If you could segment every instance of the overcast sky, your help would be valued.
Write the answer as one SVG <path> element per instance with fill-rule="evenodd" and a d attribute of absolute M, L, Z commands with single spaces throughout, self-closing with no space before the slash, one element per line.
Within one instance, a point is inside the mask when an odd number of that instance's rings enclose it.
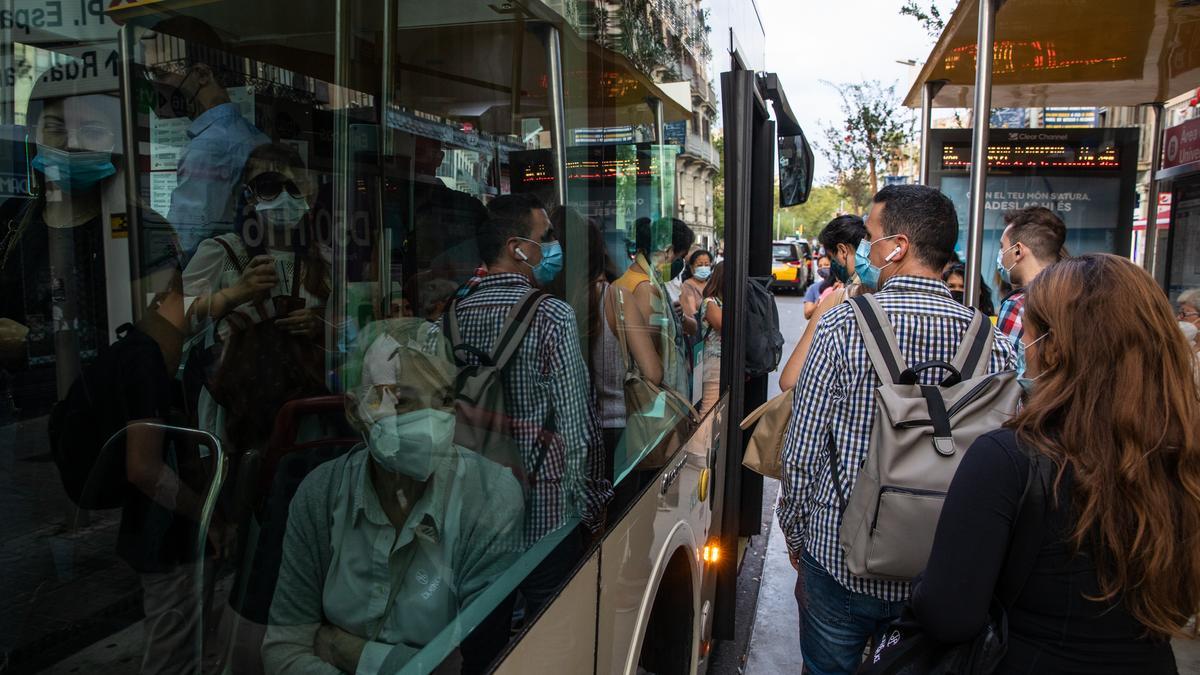
<path fill-rule="evenodd" d="M 904 0 L 757 0 L 766 28 L 766 70 L 778 73 L 790 104 L 810 141 L 821 141 L 821 124 L 841 120 L 839 93 L 822 80 L 836 83 L 881 80 L 885 85 L 895 83 L 898 96 L 904 97 L 918 71 L 896 62 L 907 60 L 925 61 L 934 41 L 914 18 L 898 14 Z M 816 180 L 826 182 L 831 169 L 821 152 L 816 151 Z M 938 0 L 947 20 L 956 0 Z"/>

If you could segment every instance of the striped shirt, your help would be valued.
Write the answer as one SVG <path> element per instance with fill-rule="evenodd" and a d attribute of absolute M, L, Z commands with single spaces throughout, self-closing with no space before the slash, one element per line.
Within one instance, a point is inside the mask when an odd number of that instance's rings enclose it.
<path fill-rule="evenodd" d="M 580 347 L 574 311 L 566 302 L 550 297 L 540 304 L 520 347 L 503 371 L 506 411 L 513 421 L 513 434 L 531 483 L 526 505 L 525 542 L 529 546 L 570 519 L 578 518 L 595 531 L 602 525 L 603 508 L 612 495 L 611 483 L 603 477 L 603 447 L 588 372 Z M 462 342 L 488 354 L 493 351 L 509 311 L 533 287 L 524 275 L 508 273 L 485 275 L 466 296 L 455 304 Z M 475 355 L 459 351 L 459 356 L 473 363 L 479 363 Z"/>
<path fill-rule="evenodd" d="M 885 600 L 902 602 L 910 595 L 909 583 L 858 578 L 848 571 L 838 537 L 842 514 L 830 469 L 826 441 L 830 430 L 836 441 L 844 484 L 843 494 L 847 499 L 869 450 L 871 430 L 876 412 L 874 394 L 881 381 L 874 372 L 851 307 L 844 304 L 829 311 L 820 321 L 796 391 L 792 421 L 784 438 L 782 489 L 777 515 L 791 553 L 809 552 L 844 588 Z M 954 300 L 941 280 L 903 276 L 890 278 L 875 295 L 889 319 L 905 362 L 912 364 L 936 360 L 952 361 L 973 317 L 973 311 Z M 997 332 L 988 364 L 989 373 L 1014 368 L 1015 362 L 1013 346 Z M 944 373 L 932 368 L 919 374 L 923 384 L 936 384 Z"/>

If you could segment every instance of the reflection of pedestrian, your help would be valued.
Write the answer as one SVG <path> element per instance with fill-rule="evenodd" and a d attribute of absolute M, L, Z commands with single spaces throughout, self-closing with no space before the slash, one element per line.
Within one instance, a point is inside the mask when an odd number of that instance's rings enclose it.
<path fill-rule="evenodd" d="M 183 253 L 190 255 L 201 240 L 214 235 L 232 231 L 235 227 L 236 192 L 242 181 L 242 171 L 250 152 L 270 139 L 244 118 L 236 105 L 232 103 L 227 89 L 240 77 L 240 59 L 226 51 L 222 40 L 211 27 L 194 17 L 176 16 L 160 22 L 154 27 L 161 39 L 180 38 L 187 42 L 181 70 L 172 68 L 173 63 L 150 61 L 149 68 L 160 98 L 155 112 L 159 118 L 189 118 L 191 122 L 187 129 L 188 143 L 181 149 L 177 170 L 177 185 L 171 196 L 168 219 L 178 232 Z"/>
<path fill-rule="evenodd" d="M 585 533 L 600 531 L 605 506 L 612 495 L 610 482 L 603 477 L 603 451 L 587 366 L 580 348 L 574 310 L 564 301 L 552 297 L 541 300 L 530 319 L 530 328 L 503 373 L 506 411 L 511 419 L 512 434 L 529 487 L 525 519 L 525 545 L 530 546 L 562 526 L 581 521 L 555 550 L 549 553 L 519 586 L 529 617 L 536 615 L 554 596 L 584 552 Z M 456 325 L 460 343 L 454 346 L 461 364 L 478 365 L 480 353 L 489 353 L 500 341 L 508 313 L 534 291 L 534 282 L 545 287 L 561 272 L 562 251 L 542 202 L 529 194 L 500 196 L 489 204 L 490 219 L 479 231 L 478 247 L 489 272 L 467 296 L 455 301 L 448 311 L 447 325 Z M 471 649 L 464 649 L 465 672 L 481 672 L 508 640 L 513 597 L 502 603 L 476 632 Z"/>

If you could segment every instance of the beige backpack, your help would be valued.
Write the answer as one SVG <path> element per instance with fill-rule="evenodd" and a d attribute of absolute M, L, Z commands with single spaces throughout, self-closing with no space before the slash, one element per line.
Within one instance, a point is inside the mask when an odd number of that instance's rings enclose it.
<path fill-rule="evenodd" d="M 874 370 L 881 381 L 875 392 L 876 411 L 868 451 L 848 501 L 842 496 L 844 489 L 835 441 L 830 437 L 829 456 L 835 485 L 843 510 L 840 538 L 849 572 L 859 577 L 908 581 L 923 570 L 928 559 L 945 494 L 964 453 L 977 437 L 998 428 L 1016 412 L 1021 393 L 1014 370 L 989 374 L 987 370 L 993 344 L 991 324 L 978 310 L 952 362 L 934 361 L 907 367 L 885 313 L 873 296 L 861 296 L 850 300 Z M 948 374 L 938 385 L 921 385 L 918 380 L 920 372 L 936 368 Z"/>

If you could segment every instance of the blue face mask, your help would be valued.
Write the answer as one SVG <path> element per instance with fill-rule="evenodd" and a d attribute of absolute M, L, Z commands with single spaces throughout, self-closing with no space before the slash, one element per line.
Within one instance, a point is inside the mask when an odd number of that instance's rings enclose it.
<path fill-rule="evenodd" d="M 38 144 L 38 155 L 30 162 L 33 168 L 43 173 L 48 181 L 57 184 L 65 193 L 82 193 L 94 188 L 100 181 L 117 173 L 110 152 L 88 151 L 69 152 Z"/>
<path fill-rule="evenodd" d="M 881 238 L 873 242 L 869 242 L 865 239 L 860 240 L 855 256 L 855 271 L 862 283 L 873 289 L 878 289 L 880 274 L 882 270 L 871 262 L 870 255 L 874 244 L 894 238 L 896 235 Z M 889 262 L 887 266 L 893 264 Z"/>
<path fill-rule="evenodd" d="M 1014 244 L 1007 249 L 1003 249 L 998 251 L 996 263 L 997 267 L 997 271 L 1000 278 L 1005 284 L 1012 285 L 1011 276 L 1011 271 L 1012 267 L 1007 267 L 1004 265 L 1003 258 L 1006 253 L 1016 247 L 1018 244 Z M 1014 268 L 1016 263 L 1013 264 Z"/>
<path fill-rule="evenodd" d="M 848 283 L 850 279 L 850 274 L 848 269 L 840 262 L 836 258 L 832 258 L 830 265 L 830 274 L 832 275 L 833 279 L 842 283 Z"/>
<path fill-rule="evenodd" d="M 702 281 L 710 278 L 712 269 L 711 266 L 698 266 L 693 271 L 693 276 Z"/>
<path fill-rule="evenodd" d="M 1018 375 L 1018 383 L 1022 380 L 1026 380 L 1027 384 L 1021 384 L 1022 388 L 1028 392 L 1032 387 L 1032 382 L 1038 378 L 1024 378 L 1026 370 L 1026 352 L 1035 345 L 1046 337 L 1050 333 L 1046 333 L 1041 336 L 1028 345 L 1024 344 L 1023 340 L 1018 338 L 1016 346 L 1017 356 L 1017 362 L 1016 371 Z"/>
<path fill-rule="evenodd" d="M 539 284 L 544 286 L 552 282 L 562 270 L 564 264 L 562 248 L 560 242 L 556 241 L 539 243 L 522 237 L 521 239 L 539 245 L 542 251 L 542 260 L 535 266 L 531 266 L 534 277 Z"/>

